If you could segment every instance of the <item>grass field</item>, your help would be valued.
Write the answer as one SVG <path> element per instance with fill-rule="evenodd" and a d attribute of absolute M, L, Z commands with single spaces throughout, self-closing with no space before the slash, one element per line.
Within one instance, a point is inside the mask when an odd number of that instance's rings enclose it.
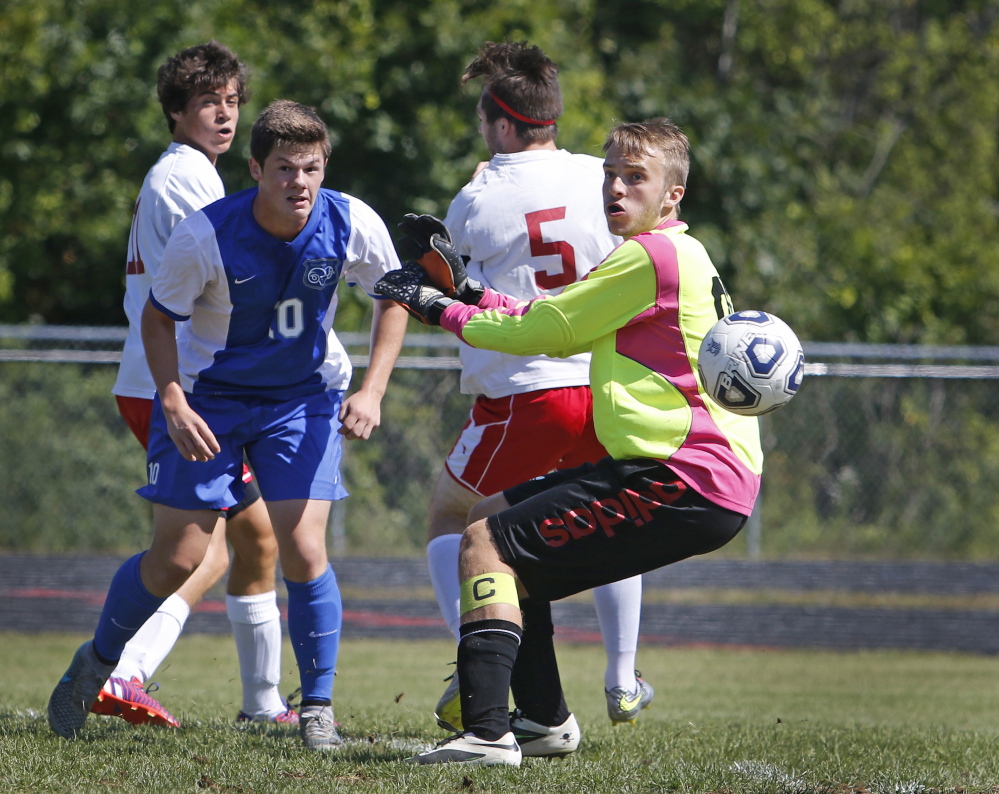
<path fill-rule="evenodd" d="M 965 655 L 881 652 L 846 654 L 797 651 L 644 648 L 639 656 L 644 675 L 657 689 L 656 701 L 635 726 L 612 727 L 606 717 L 602 694 L 603 650 L 596 646 L 559 646 L 566 696 L 583 729 L 580 751 L 562 761 L 526 760 L 522 769 L 416 767 L 402 762 L 415 751 L 443 737 L 429 717 L 454 652 L 450 642 L 349 641 L 342 645 L 334 704 L 348 746 L 335 754 L 314 754 L 301 750 L 296 732 L 268 727 L 235 728 L 233 719 L 240 706 L 238 673 L 231 638 L 199 635 L 183 638 L 157 678 L 162 688 L 157 696 L 185 723 L 182 731 L 134 728 L 117 719 L 91 717 L 78 741 L 67 743 L 49 732 L 44 712 L 47 699 L 82 636 L 0 634 L 0 790 L 41 792 L 331 792 L 627 792 L 827 792 L 831 794 L 946 792 L 999 792 L 999 660 Z M 296 687 L 291 651 L 285 651 L 287 690 Z"/>

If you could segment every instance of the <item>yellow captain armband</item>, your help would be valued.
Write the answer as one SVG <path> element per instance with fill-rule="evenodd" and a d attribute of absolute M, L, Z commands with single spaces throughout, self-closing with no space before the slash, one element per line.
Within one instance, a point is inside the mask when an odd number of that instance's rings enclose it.
<path fill-rule="evenodd" d="M 519 609 L 519 599 L 515 579 L 512 575 L 505 573 L 486 573 L 467 579 L 461 583 L 460 602 L 460 613 L 463 615 L 475 609 L 494 604 L 509 604 Z"/>

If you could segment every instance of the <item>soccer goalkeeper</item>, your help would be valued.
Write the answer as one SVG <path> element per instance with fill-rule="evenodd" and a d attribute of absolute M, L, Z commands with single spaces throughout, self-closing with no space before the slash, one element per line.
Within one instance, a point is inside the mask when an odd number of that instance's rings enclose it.
<path fill-rule="evenodd" d="M 696 357 L 701 339 L 716 321 L 731 312 L 731 303 L 706 252 L 677 217 L 689 166 L 689 143 L 681 130 L 664 118 L 614 127 L 605 143 L 603 198 L 609 231 L 627 239 L 582 281 L 568 285 L 560 295 L 521 303 L 472 282 L 442 233 L 422 241 L 425 264 L 446 263 L 447 268 L 434 268 L 436 282 L 415 262 L 382 278 L 375 288 L 430 324 L 439 324 L 470 345 L 520 355 L 538 352 L 559 357 L 590 350 L 595 430 L 609 458 L 535 479 L 483 500 L 472 510 L 460 544 L 461 620 L 458 665 L 463 731 L 416 757 L 414 762 L 520 765 L 521 750 L 510 728 L 508 705 L 511 673 L 523 638 L 551 644 L 551 637 L 530 637 L 530 625 L 522 626 L 522 605 L 554 600 L 717 549 L 735 537 L 751 512 L 759 489 L 762 460 L 758 420 L 728 413 L 708 399 L 697 374 Z M 554 651 L 548 657 L 557 681 Z"/>

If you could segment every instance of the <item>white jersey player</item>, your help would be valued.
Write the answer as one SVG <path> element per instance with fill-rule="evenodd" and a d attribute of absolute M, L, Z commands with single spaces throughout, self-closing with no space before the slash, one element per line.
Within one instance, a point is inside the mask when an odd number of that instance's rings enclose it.
<path fill-rule="evenodd" d="M 607 230 L 600 201 L 594 198 L 594 190 L 603 180 L 602 159 L 550 148 L 494 154 L 484 169 L 454 198 L 445 220 L 459 254 L 466 258 L 468 275 L 490 288 L 527 301 L 543 294 L 557 294 L 566 285 L 580 279 L 621 241 Z M 462 345 L 460 352 L 462 365 L 461 392 L 495 398 L 534 390 L 589 385 L 589 353 L 555 360 L 543 355 L 521 357 Z"/>
<path fill-rule="evenodd" d="M 112 391 L 116 395 L 152 400 L 155 388 L 146 359 L 141 336 L 141 314 L 170 236 L 179 222 L 191 214 L 226 195 L 223 182 L 212 160 L 203 152 L 191 145 L 173 141 L 147 174 L 134 207 L 132 224 L 129 238 L 124 307 L 130 327 L 116 381 Z"/>
<path fill-rule="evenodd" d="M 622 241 L 608 232 L 601 199 L 603 160 L 558 149 L 555 140 L 562 105 L 556 67 L 537 46 L 487 43 L 465 71 L 461 82 L 483 76 L 484 85 L 477 108 L 480 133 L 492 157 L 453 200 L 445 221 L 458 253 L 467 259 L 468 275 L 488 287 L 521 300 L 559 293 L 567 285 L 579 280 Z M 461 390 L 477 396 L 469 419 L 449 455 L 431 501 L 427 552 L 430 574 L 441 611 L 456 638 L 459 624 L 458 546 L 469 509 L 481 499 L 548 472 L 598 460 L 607 454 L 593 430 L 588 353 L 558 360 L 543 356 L 515 356 L 461 345 Z M 651 702 L 652 689 L 634 673 L 641 602 L 641 578 L 635 577 L 593 591 L 608 658 L 605 679 L 609 717 L 616 722 L 630 722 Z M 530 657 L 526 639 L 513 688 L 515 702 L 533 724 L 558 727 L 569 717 L 563 702 L 546 702 L 546 677 L 554 666 Z M 454 678 L 436 707 L 441 726 L 461 729 L 458 684 Z M 550 607 L 546 604 L 525 606 L 525 621 L 541 633 L 550 628 Z"/>

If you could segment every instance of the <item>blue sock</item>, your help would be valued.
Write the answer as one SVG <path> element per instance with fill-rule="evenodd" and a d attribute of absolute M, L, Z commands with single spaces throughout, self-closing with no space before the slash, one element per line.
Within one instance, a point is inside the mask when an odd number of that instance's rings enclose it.
<path fill-rule="evenodd" d="M 331 702 L 334 676 L 339 646 L 342 615 L 342 605 L 335 575 L 330 565 L 324 574 L 310 582 L 298 583 L 285 580 L 288 593 L 288 631 L 299 668 L 302 690 L 302 702 L 313 701 L 324 703 Z"/>
<path fill-rule="evenodd" d="M 93 647 L 99 658 L 113 664 L 119 660 L 126 644 L 165 600 L 151 594 L 142 583 L 140 573 L 140 561 L 145 551 L 134 556 L 121 565 L 112 580 L 95 634 Z"/>

